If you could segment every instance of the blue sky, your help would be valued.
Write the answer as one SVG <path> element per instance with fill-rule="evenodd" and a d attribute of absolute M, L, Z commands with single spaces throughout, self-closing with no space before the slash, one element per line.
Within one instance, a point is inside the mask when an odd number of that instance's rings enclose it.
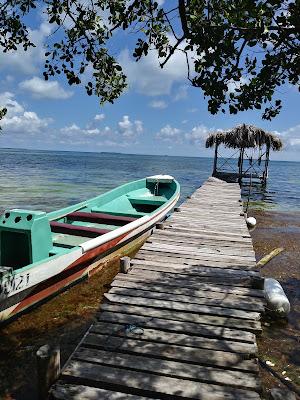
<path fill-rule="evenodd" d="M 204 140 L 208 133 L 217 129 L 226 129 L 241 123 L 250 123 L 280 134 L 285 144 L 284 151 L 272 155 L 272 159 L 300 161 L 300 112 L 299 93 L 295 87 L 288 86 L 279 89 L 279 95 L 283 102 L 283 109 L 279 116 L 270 122 L 261 120 L 261 113 L 256 111 L 243 112 L 237 115 L 221 114 L 213 117 L 207 110 L 207 104 L 200 90 L 190 87 L 186 78 L 186 68 L 184 56 L 179 53 L 170 60 L 165 69 L 161 71 L 154 51 L 137 63 L 131 57 L 131 42 L 126 35 L 120 36 L 114 47 L 115 53 L 128 76 L 129 89 L 112 105 L 100 106 L 96 96 L 87 97 L 84 87 L 70 87 L 63 78 L 55 78 L 45 82 L 42 77 L 44 58 L 43 44 L 52 30 L 49 24 L 38 15 L 32 23 L 32 38 L 37 47 L 26 52 L 20 51 L 13 54 L 0 54 L 0 106 L 7 106 L 8 114 L 1 124 L 4 132 L 0 137 L 0 147 L 11 147 L 41 149 L 89 151 L 108 151 L 129 153 L 194 156 L 213 156 L 213 151 L 204 149 Z"/>

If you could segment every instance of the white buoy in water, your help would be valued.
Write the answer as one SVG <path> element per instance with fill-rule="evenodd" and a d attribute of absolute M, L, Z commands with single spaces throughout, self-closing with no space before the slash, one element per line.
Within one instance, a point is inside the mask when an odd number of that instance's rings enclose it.
<path fill-rule="evenodd" d="M 252 227 L 256 226 L 256 222 L 257 223 L 255 218 L 253 217 L 247 217 L 246 220 L 247 225 L 250 227 Z"/>
<path fill-rule="evenodd" d="M 265 278 L 264 283 L 264 294 L 267 304 L 267 308 L 269 312 L 276 316 L 281 317 L 286 317 L 290 311 L 290 304 L 288 299 L 282 287 L 278 281 L 272 278 Z"/>

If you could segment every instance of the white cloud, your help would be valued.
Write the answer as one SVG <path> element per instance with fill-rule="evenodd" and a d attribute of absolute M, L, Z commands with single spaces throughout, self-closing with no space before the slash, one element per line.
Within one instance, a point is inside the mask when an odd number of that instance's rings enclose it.
<path fill-rule="evenodd" d="M 1 101 L 1 105 L 7 108 L 7 113 L 5 117 L 1 121 L 1 125 L 5 133 L 10 134 L 18 134 L 22 135 L 27 134 L 34 134 L 43 133 L 48 126 L 52 119 L 46 118 L 42 118 L 37 115 L 34 111 L 26 111 L 23 106 L 14 99 L 14 95 L 10 92 L 5 92 L 0 94 Z"/>
<path fill-rule="evenodd" d="M 147 56 L 137 62 L 131 57 L 128 49 L 124 49 L 120 54 L 118 60 L 122 66 L 128 78 L 129 86 L 138 92 L 150 96 L 157 96 L 170 94 L 173 85 L 177 82 L 181 82 L 185 79 L 187 71 L 186 62 L 186 58 L 182 52 L 175 52 L 163 69 L 159 65 L 158 59 L 156 51 L 150 51 Z"/>
<path fill-rule="evenodd" d="M 184 141 L 197 146 L 202 146 L 206 138 L 210 131 L 210 129 L 203 125 L 196 126 L 192 128 L 190 132 L 185 132 L 181 129 L 172 126 L 168 124 L 162 128 L 160 130 L 156 135 L 156 138 L 165 141 L 179 144 L 184 142 Z"/>
<path fill-rule="evenodd" d="M 166 102 L 162 100 L 153 100 L 153 101 L 149 103 L 150 107 L 158 109 L 164 109 L 168 107 L 166 106 L 168 106 Z"/>
<path fill-rule="evenodd" d="M 26 52 L 21 45 L 17 51 L 12 51 L 5 53 L 1 52 L 0 63 L 0 68 L 9 70 L 9 72 L 13 71 L 25 74 L 33 74 L 38 72 L 40 64 L 44 61 L 45 57 L 44 55 L 45 51 L 44 44 L 46 38 L 51 32 L 52 26 L 45 21 L 43 21 L 37 30 L 29 29 L 29 37 L 31 41 L 35 44 L 35 47 L 31 47 Z"/>
<path fill-rule="evenodd" d="M 143 125 L 142 121 L 138 120 L 136 120 L 133 122 L 131 122 L 128 115 L 124 115 L 121 121 L 118 122 L 118 124 L 119 130 L 122 135 L 123 136 L 127 138 L 134 138 L 143 132 Z"/>
<path fill-rule="evenodd" d="M 174 128 L 168 124 L 167 125 L 160 129 L 160 131 L 156 134 L 156 138 L 160 139 L 164 141 L 170 141 L 178 143 L 181 141 L 183 135 L 181 130 L 177 128 Z"/>
<path fill-rule="evenodd" d="M 80 128 L 77 124 L 74 123 L 70 125 L 60 129 L 61 133 L 69 137 L 81 136 L 92 137 L 104 136 L 108 134 L 108 131 L 104 129 L 105 130 L 101 130 L 97 128 L 89 128 L 88 126 L 84 128 Z"/>
<path fill-rule="evenodd" d="M 4 130 L 10 133 L 20 133 L 35 134 L 40 132 L 44 129 L 48 127 L 48 120 L 39 118 L 35 112 L 29 111 L 25 111 L 23 115 L 4 118 L 1 124 Z"/>
<path fill-rule="evenodd" d="M 129 115 L 124 115 L 118 123 L 116 128 L 114 129 L 108 126 L 102 128 L 94 127 L 92 122 L 87 123 L 85 127 L 81 127 L 74 123 L 71 124 L 60 129 L 60 139 L 64 144 L 81 145 L 89 145 L 117 147 L 126 147 L 133 143 L 136 139 L 143 131 L 143 123 L 139 120 L 131 121 Z M 102 117 L 95 120 L 103 119 Z"/>
<path fill-rule="evenodd" d="M 72 125 L 61 128 L 61 132 L 67 135 L 71 135 L 75 133 L 81 132 L 81 128 L 77 125 L 74 122 Z"/>
<path fill-rule="evenodd" d="M 204 125 L 200 125 L 192 128 L 192 130 L 188 133 L 185 134 L 185 139 L 187 139 L 191 144 L 199 146 L 203 145 L 204 142 L 208 135 L 210 130 L 205 126 Z"/>
<path fill-rule="evenodd" d="M 2 83 L 10 84 L 10 83 L 14 82 L 15 79 L 14 76 L 7 74 L 9 75 L 6 75 L 4 79 L 3 78 Z"/>
<path fill-rule="evenodd" d="M 12 116 L 23 112 L 24 110 L 23 106 L 19 104 L 15 99 L 14 101 L 14 94 L 10 92 L 5 92 L 0 94 L 2 95 L 0 96 L 1 100 L 1 107 L 4 106 L 8 109 L 8 115 Z"/>
<path fill-rule="evenodd" d="M 279 135 L 282 140 L 284 144 L 284 149 L 291 150 L 300 150 L 300 124 L 297 125 L 289 128 L 283 131 L 279 132 L 274 132 Z"/>
<path fill-rule="evenodd" d="M 34 77 L 24 81 L 19 84 L 20 88 L 27 91 L 31 93 L 34 98 L 43 99 L 65 99 L 69 98 L 74 94 L 70 91 L 67 91 L 61 87 L 58 81 L 46 81 L 38 77 Z"/>
<path fill-rule="evenodd" d="M 235 93 L 237 89 L 238 89 L 243 85 L 250 82 L 248 78 L 241 77 L 239 81 L 234 81 L 232 78 L 227 84 L 228 89 L 227 92 L 230 93 Z"/>
<path fill-rule="evenodd" d="M 182 100 L 187 98 L 188 86 L 186 85 L 180 85 L 176 92 L 174 99 L 174 101 L 177 101 Z"/>
<path fill-rule="evenodd" d="M 101 121 L 105 118 L 105 114 L 103 113 L 95 115 L 94 120 L 97 121 Z"/>

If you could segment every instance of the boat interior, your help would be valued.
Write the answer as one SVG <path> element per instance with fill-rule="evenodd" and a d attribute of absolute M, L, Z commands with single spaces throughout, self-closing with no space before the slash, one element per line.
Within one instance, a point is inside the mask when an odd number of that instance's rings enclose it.
<path fill-rule="evenodd" d="M 152 214 L 168 201 L 175 193 L 177 186 L 174 180 L 167 182 L 158 182 L 154 179 L 148 178 L 129 183 L 97 197 L 75 205 L 56 211 L 47 214 L 43 212 L 22 210 L 5 211 L 0 221 L 0 265 L 5 265 L 17 269 L 53 256 L 65 254 L 88 240 L 105 234 L 130 223 L 144 216 Z"/>

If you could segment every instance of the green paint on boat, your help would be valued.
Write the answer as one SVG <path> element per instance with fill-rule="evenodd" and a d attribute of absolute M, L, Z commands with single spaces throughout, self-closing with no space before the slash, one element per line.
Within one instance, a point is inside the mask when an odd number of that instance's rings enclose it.
<path fill-rule="evenodd" d="M 146 178 L 128 183 L 106 193 L 88 200 L 47 214 L 40 211 L 21 210 L 17 209 L 4 212 L 0 219 L 0 266 L 12 268 L 14 273 L 27 270 L 50 259 L 54 258 L 72 251 L 89 238 L 85 237 L 59 234 L 51 232 L 50 221 L 76 227 L 104 229 L 111 231 L 121 227 L 113 224 L 78 221 L 68 219 L 68 214 L 78 211 L 88 213 L 101 213 L 116 216 L 122 216 L 140 218 L 146 215 L 151 216 L 167 203 L 178 197 L 180 189 L 179 184 L 174 179 L 167 182 L 158 182 L 153 179 Z"/>
<path fill-rule="evenodd" d="M 1 261 L 0 265 L 7 266 L 12 266 L 17 265 L 20 267 L 36 262 L 49 257 L 49 251 L 52 246 L 52 237 L 48 218 L 45 212 L 15 209 L 10 211 L 5 211 L 0 220 L 0 251 Z"/>

